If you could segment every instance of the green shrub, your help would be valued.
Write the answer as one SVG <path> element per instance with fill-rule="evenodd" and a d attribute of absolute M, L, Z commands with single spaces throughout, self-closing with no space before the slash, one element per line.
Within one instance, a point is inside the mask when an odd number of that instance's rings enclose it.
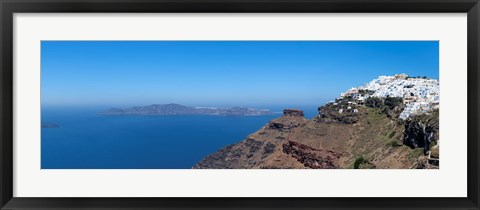
<path fill-rule="evenodd" d="M 411 150 L 409 155 L 410 155 L 411 158 L 417 158 L 423 155 L 424 155 L 423 148 L 416 148 Z"/>
<path fill-rule="evenodd" d="M 399 106 L 403 104 L 403 98 L 399 97 L 386 97 L 384 100 L 384 104 L 391 110 L 392 110 L 397 106 Z"/>
<path fill-rule="evenodd" d="M 365 104 L 367 107 L 376 108 L 381 108 L 379 107 L 383 106 L 383 102 L 381 98 L 375 97 L 370 97 L 365 100 Z"/>
<path fill-rule="evenodd" d="M 354 163 L 354 169 L 359 169 L 360 165 L 364 163 L 365 161 L 365 160 L 362 155 L 361 157 L 357 158 Z"/>
<path fill-rule="evenodd" d="M 390 142 L 386 145 L 388 146 L 395 147 L 402 146 L 402 144 L 398 143 L 397 140 L 394 140 Z"/>
<path fill-rule="evenodd" d="M 395 136 L 396 132 L 397 131 L 393 131 L 389 134 L 389 138 L 393 138 Z"/>

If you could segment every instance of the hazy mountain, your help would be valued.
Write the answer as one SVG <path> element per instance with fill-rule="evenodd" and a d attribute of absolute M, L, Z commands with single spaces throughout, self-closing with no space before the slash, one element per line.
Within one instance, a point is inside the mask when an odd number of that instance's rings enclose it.
<path fill-rule="evenodd" d="M 266 109 L 243 108 L 241 107 L 226 108 L 204 107 L 190 107 L 177 104 L 152 104 L 154 105 L 142 106 L 138 106 L 124 109 L 116 108 L 112 108 L 104 112 L 99 113 L 101 114 L 108 115 L 209 115 L 232 116 L 248 116 L 269 115 L 273 114 L 270 110 Z"/>

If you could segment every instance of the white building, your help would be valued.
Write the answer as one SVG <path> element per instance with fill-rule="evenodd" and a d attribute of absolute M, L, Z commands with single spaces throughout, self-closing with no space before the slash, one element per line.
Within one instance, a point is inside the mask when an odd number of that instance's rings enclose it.
<path fill-rule="evenodd" d="M 361 87 L 349 89 L 346 93 L 342 93 L 342 97 L 355 94 L 355 99 L 362 101 L 369 97 L 370 95 L 366 97 L 359 94 L 359 90 L 367 90 L 375 92 L 370 97 L 378 97 L 382 98 L 389 97 L 402 97 L 406 106 L 404 110 L 400 115 L 400 118 L 406 119 L 412 115 L 426 113 L 439 108 L 439 92 L 440 92 L 438 80 L 433 79 L 415 78 L 408 78 L 408 75 L 404 74 L 398 74 L 394 76 L 380 76 Z"/>

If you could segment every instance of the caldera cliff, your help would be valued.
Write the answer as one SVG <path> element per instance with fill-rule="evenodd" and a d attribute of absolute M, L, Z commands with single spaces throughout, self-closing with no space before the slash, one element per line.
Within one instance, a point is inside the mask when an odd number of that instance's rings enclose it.
<path fill-rule="evenodd" d="M 273 120 L 263 127 L 239 143 L 227 146 L 203 159 L 192 168 L 199 169 L 204 168 L 227 169 L 245 169 L 252 168 L 275 169 L 307 168 L 320 169 L 353 168 L 438 168 L 438 162 L 429 161 L 430 150 L 429 145 L 438 141 L 438 127 L 425 129 L 412 121 L 406 122 L 399 121 L 389 118 L 387 114 L 377 109 L 360 106 L 354 114 L 356 121 L 327 117 L 321 114 L 310 120 L 306 119 L 301 110 L 286 109 L 283 116 Z M 429 140 L 424 142 L 425 136 L 430 136 Z M 413 139 L 418 139 L 422 143 L 417 143 Z M 433 147 L 438 151 L 438 147 Z"/>
<path fill-rule="evenodd" d="M 435 169 L 439 168 L 439 114 L 438 103 L 425 104 L 420 97 L 414 99 L 399 97 L 376 97 L 374 91 L 368 90 L 358 90 L 353 94 L 344 94 L 335 100 L 320 107 L 318 115 L 309 120 L 304 117 L 303 111 L 296 109 L 285 109 L 281 117 L 274 119 L 257 131 L 251 134 L 239 143 L 227 146 L 201 160 L 192 168 L 199 169 L 309 169 L 389 169 L 408 169 L 419 168 Z M 410 89 L 404 95 L 413 98 L 415 92 Z M 399 78 L 408 81 L 406 77 Z M 406 88 L 414 87 L 410 84 Z M 420 104 L 418 110 L 416 103 Z"/>

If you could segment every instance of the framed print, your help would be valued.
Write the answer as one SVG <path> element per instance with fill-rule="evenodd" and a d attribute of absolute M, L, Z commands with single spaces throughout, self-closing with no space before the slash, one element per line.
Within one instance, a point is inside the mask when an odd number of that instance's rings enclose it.
<path fill-rule="evenodd" d="M 401 209 L 478 209 L 478 36 L 479 5 L 477 0 L 457 1 L 442 0 L 401 2 L 395 1 L 242 1 L 47 1 L 2 1 L 1 148 L 1 209 L 115 209 L 119 208 L 132 209 L 271 209 L 276 208 L 299 209 L 315 208 L 324 209 L 388 208 Z"/>

